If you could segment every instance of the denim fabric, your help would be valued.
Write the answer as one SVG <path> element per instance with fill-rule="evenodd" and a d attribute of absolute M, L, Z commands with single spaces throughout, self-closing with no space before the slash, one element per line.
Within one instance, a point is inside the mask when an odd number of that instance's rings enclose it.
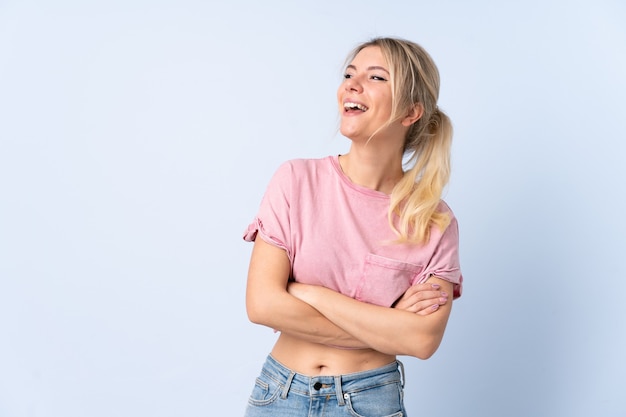
<path fill-rule="evenodd" d="M 398 361 L 376 369 L 338 376 L 322 376 L 310 377 L 295 373 L 278 362 L 270 355 L 267 359 L 258 378 L 249 399 L 245 417 L 306 417 L 406 417 L 403 401 L 403 365 Z"/>

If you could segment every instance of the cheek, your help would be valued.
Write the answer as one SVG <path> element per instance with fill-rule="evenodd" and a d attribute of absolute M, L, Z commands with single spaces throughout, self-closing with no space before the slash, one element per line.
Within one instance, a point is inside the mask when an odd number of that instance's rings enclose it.
<path fill-rule="evenodd" d="M 392 99 L 390 94 L 381 94 L 379 98 L 379 103 L 381 103 L 381 110 L 386 114 L 391 117 L 392 107 Z"/>

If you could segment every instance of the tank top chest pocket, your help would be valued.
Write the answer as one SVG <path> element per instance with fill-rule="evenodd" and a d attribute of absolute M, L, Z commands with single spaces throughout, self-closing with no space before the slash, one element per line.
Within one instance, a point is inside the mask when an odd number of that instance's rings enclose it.
<path fill-rule="evenodd" d="M 414 279 L 423 271 L 424 266 L 409 263 L 369 253 L 366 257 L 361 276 L 356 290 L 355 297 L 358 300 L 382 306 L 389 307 L 411 286 Z"/>

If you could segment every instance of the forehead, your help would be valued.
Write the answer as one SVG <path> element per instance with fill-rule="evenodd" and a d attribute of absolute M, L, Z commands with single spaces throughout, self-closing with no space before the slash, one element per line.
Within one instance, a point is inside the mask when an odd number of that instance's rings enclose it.
<path fill-rule="evenodd" d="M 361 67 L 366 68 L 371 66 L 375 66 L 387 68 L 388 64 L 384 56 L 380 47 L 376 46 L 368 46 L 359 51 L 354 57 L 349 64 L 360 69 Z"/>

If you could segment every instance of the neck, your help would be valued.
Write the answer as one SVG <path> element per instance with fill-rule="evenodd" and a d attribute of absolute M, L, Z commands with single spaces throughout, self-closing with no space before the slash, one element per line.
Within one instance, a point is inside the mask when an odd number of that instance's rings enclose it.
<path fill-rule="evenodd" d="M 340 156 L 339 161 L 341 167 L 345 175 L 354 183 L 361 186 L 388 194 L 390 194 L 397 183 L 403 176 L 402 161 L 402 153 L 383 150 L 375 146 L 357 146 L 353 143 L 348 154 Z"/>

